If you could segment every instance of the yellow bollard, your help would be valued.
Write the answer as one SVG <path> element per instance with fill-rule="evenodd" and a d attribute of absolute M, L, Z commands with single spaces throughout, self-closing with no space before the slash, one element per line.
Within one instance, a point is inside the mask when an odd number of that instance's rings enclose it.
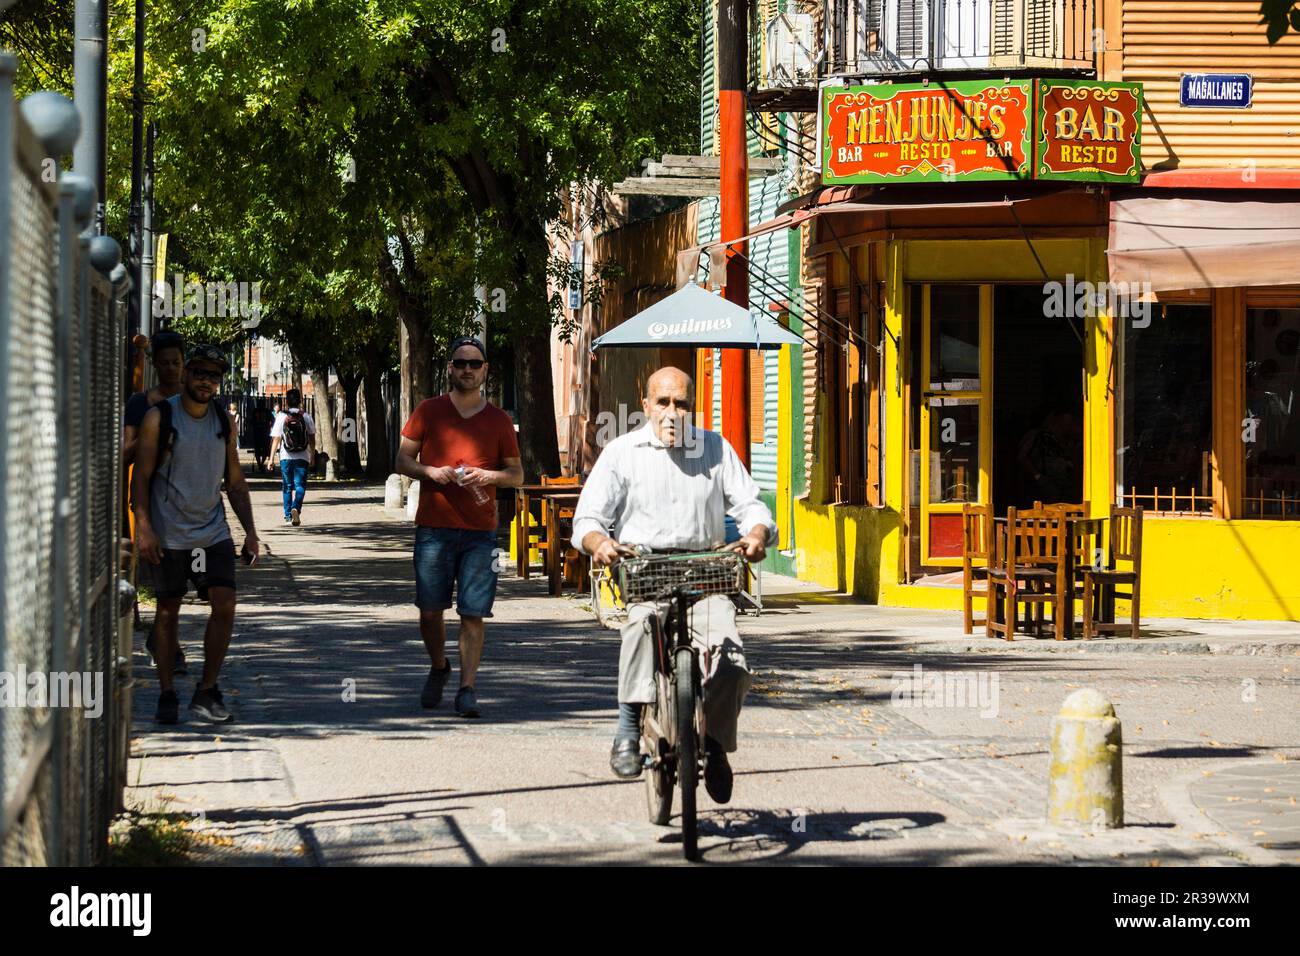
<path fill-rule="evenodd" d="M 1095 689 L 1081 689 L 1067 697 L 1052 724 L 1048 812 L 1049 822 L 1058 825 L 1114 828 L 1123 827 L 1122 754 L 1121 724 L 1111 703 Z"/>

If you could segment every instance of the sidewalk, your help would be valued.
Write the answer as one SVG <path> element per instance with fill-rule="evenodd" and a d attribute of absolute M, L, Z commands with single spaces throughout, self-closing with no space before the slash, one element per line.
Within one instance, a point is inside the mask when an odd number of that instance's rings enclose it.
<path fill-rule="evenodd" d="M 931 864 L 1043 863 L 1226 864 L 1300 861 L 1295 841 L 1300 695 L 1291 661 L 1278 657 L 1170 655 L 1068 655 L 1030 640 L 971 654 L 952 615 L 823 603 L 824 596 L 776 597 L 769 588 L 769 612 L 741 621 L 754 682 L 742 719 L 734 800 L 720 808 L 702 796 L 701 843 L 705 863 L 761 862 Z M 680 863 L 677 831 L 647 823 L 643 784 L 615 781 L 606 766 L 613 723 L 618 645 L 577 599 L 549 599 L 543 580 L 503 577 L 478 686 L 483 719 L 459 721 L 448 707 L 424 712 L 416 702 L 428 665 L 415 625 L 410 524 L 382 513 L 382 486 L 312 483 L 300 529 L 281 524 L 276 483 L 254 481 L 254 510 L 271 554 L 252 571 L 241 570 L 236 636 L 221 683 L 237 722 L 220 728 L 186 721 L 174 730 L 152 725 L 156 686 L 137 632 L 135 733 L 128 800 L 194 815 L 201 861 L 303 865 L 374 863 Z M 1107 834 L 1062 834 L 1043 826 L 1050 723 L 1064 696 L 1085 683 L 1109 695 L 1123 721 L 1127 828 Z M 995 694 L 992 708 L 932 707 L 898 698 L 899 679 L 919 664 L 929 671 L 965 676 Z M 186 605 L 181 634 L 194 671 L 177 684 L 185 705 L 201 656 L 202 608 Z M 1227 813 L 1248 797 L 1261 813 Z"/>

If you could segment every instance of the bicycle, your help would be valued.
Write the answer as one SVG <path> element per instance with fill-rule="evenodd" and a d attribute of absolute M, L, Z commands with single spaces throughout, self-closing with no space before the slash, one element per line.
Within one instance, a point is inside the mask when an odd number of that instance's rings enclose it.
<path fill-rule="evenodd" d="M 708 672 L 708 660 L 700 661 L 701 652 L 692 644 L 688 615 L 692 606 L 704 596 L 720 594 L 733 598 L 742 591 L 746 568 L 744 557 L 733 551 L 715 551 L 655 554 L 640 550 L 624 557 L 617 566 L 620 596 L 625 607 L 637 603 L 669 603 L 662 625 L 658 613 L 648 616 L 655 653 L 656 701 L 642 708 L 641 739 L 646 776 L 647 806 L 651 823 L 662 826 L 670 822 L 674 785 L 681 790 L 681 819 L 684 857 L 693 862 L 698 856 L 696 789 L 702 773 L 702 746 L 706 733 L 700 675 Z"/>

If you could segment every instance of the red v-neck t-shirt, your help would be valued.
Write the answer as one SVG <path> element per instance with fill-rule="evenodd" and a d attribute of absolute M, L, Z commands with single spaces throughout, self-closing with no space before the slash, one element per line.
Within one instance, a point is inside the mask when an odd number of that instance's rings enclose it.
<path fill-rule="evenodd" d="M 459 464 L 490 470 L 502 470 L 505 458 L 520 458 L 517 437 L 512 420 L 506 412 L 490 403 L 469 418 L 463 417 L 448 394 L 420 402 L 401 431 L 402 436 L 420 444 L 419 460 L 423 465 L 455 467 Z M 416 524 L 428 527 L 493 531 L 497 525 L 496 487 L 483 486 L 489 500 L 481 506 L 475 503 L 471 491 L 454 483 L 442 484 L 421 478 Z"/>

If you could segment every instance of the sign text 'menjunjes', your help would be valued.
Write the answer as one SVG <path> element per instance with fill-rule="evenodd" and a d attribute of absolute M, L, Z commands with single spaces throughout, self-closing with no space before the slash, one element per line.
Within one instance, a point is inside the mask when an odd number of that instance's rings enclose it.
<path fill-rule="evenodd" d="M 979 80 L 936 85 L 886 84 L 825 90 L 822 119 L 823 179 L 826 183 L 892 183 L 1043 178 L 1101 181 L 1136 181 L 1140 171 L 1141 88 L 1138 84 L 1056 80 L 993 81 Z"/>

